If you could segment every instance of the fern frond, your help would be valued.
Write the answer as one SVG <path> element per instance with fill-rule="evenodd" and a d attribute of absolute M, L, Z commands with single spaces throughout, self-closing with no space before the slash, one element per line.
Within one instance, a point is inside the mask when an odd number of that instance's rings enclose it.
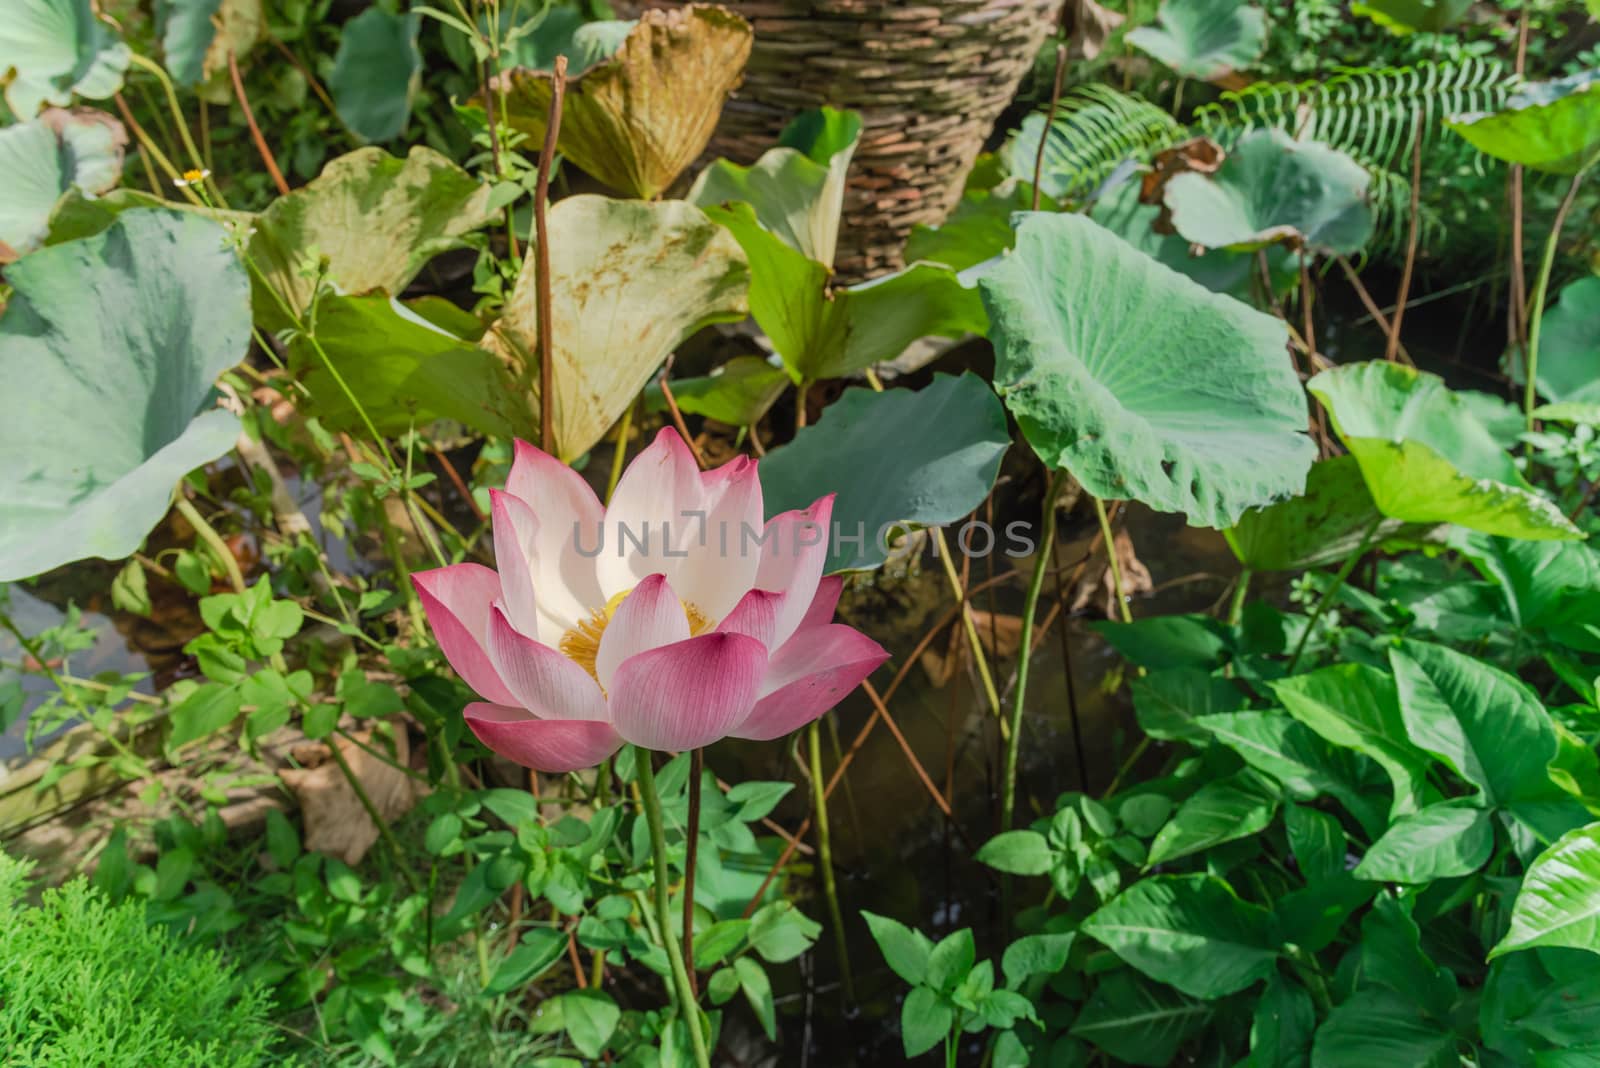
<path fill-rule="evenodd" d="M 1131 158 L 1143 159 L 1185 138 L 1185 129 L 1163 109 L 1141 98 L 1102 85 L 1090 84 L 1075 89 L 1061 100 L 1045 141 L 1041 186 L 1053 198 L 1077 197 L 1093 190 L 1122 162 Z M 1004 150 L 1010 175 L 1031 182 L 1046 115 L 1039 112 L 1029 114 Z"/>

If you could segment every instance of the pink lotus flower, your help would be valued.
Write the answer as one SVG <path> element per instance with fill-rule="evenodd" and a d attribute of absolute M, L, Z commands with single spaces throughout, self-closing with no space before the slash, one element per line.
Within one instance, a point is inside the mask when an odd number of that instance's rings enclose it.
<path fill-rule="evenodd" d="M 483 700 L 463 710 L 467 723 L 485 746 L 527 767 L 557 773 L 592 766 L 627 742 L 652 750 L 689 750 L 728 737 L 763 740 L 779 738 L 821 716 L 889 657 L 878 644 L 848 626 L 831 623 L 842 581 L 822 577 L 833 496 L 765 522 L 756 462 L 741 458 L 703 474 L 677 433 L 668 427 L 630 464 L 605 508 L 577 471 L 520 440 L 505 491 L 490 491 L 497 571 L 469 562 L 412 575 L 445 657 Z"/>

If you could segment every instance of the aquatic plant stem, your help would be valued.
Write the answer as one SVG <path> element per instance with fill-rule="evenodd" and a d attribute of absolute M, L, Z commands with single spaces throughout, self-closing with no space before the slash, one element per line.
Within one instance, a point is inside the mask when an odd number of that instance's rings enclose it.
<path fill-rule="evenodd" d="M 1252 575 L 1252 571 L 1248 568 L 1242 568 L 1236 581 L 1232 596 L 1226 621 L 1231 626 L 1237 626 L 1240 622 Z"/>
<path fill-rule="evenodd" d="M 229 71 L 236 98 L 244 117 L 253 142 L 280 195 L 287 196 L 291 191 L 256 121 L 248 99 L 234 51 L 230 48 L 227 53 Z"/>
<path fill-rule="evenodd" d="M 1048 482 L 1043 501 L 1042 544 L 1037 553 L 1023 605 L 1015 689 L 1012 699 L 1010 730 L 1006 745 L 1002 784 L 1000 831 L 1011 830 L 1014 809 L 1020 741 L 1031 659 L 1034 622 L 1046 572 L 1052 559 L 1056 530 L 1055 498 L 1066 475 L 1059 471 L 1052 474 Z M 1107 542 L 1108 554 L 1114 548 Z"/>
<path fill-rule="evenodd" d="M 1600 159 L 1600 152 L 1589 158 L 1573 177 L 1559 206 L 1546 242 L 1538 276 L 1530 300 L 1530 319 L 1525 371 L 1524 408 L 1527 431 L 1533 431 L 1540 334 L 1550 276 L 1564 223 L 1584 178 Z"/>
<path fill-rule="evenodd" d="M 567 58 L 557 55 L 552 74 L 552 94 L 544 140 L 539 160 L 533 209 L 536 234 L 535 265 L 537 327 L 540 368 L 540 425 L 541 446 L 544 452 L 554 455 L 553 374 L 551 270 L 547 220 L 550 175 L 559 135 L 566 82 Z"/>
<path fill-rule="evenodd" d="M 184 495 L 181 488 L 174 495 L 175 508 L 194 529 L 198 538 L 204 542 L 219 559 L 235 592 L 242 594 L 246 592 L 247 586 L 237 559 L 219 534 Z"/>
<path fill-rule="evenodd" d="M 819 720 L 814 720 L 807 726 L 807 743 L 809 760 L 810 782 L 818 847 L 818 862 L 835 942 L 843 995 L 847 1003 L 854 1002 L 853 983 L 842 912 L 839 901 L 832 858 L 830 828 L 827 805 L 827 799 L 822 770 Z"/>
<path fill-rule="evenodd" d="M 700 1013 L 692 988 L 678 940 L 672 937 L 669 884 L 671 875 L 661 807 L 649 751 L 635 746 L 634 750 L 640 796 L 650 834 L 655 865 L 654 900 L 657 923 L 660 929 L 660 939 L 668 955 L 676 992 L 674 1000 L 689 1032 L 696 1068 L 710 1068 L 710 1059 Z"/>
<path fill-rule="evenodd" d="M 1384 359 L 1393 363 L 1398 353 L 1402 320 L 1406 309 L 1415 263 L 1420 232 L 1419 209 L 1422 148 L 1422 115 L 1419 109 L 1414 116 L 1413 151 L 1410 198 L 1410 213 L 1406 256 L 1399 285 L 1394 316 L 1390 324 Z"/>
<path fill-rule="evenodd" d="M 1050 133 L 1055 120 L 1063 88 L 1067 49 L 1066 41 L 1058 41 L 1055 49 L 1053 82 L 1047 118 L 1040 132 L 1040 140 L 1035 156 L 1032 180 L 1031 210 L 1036 211 L 1040 210 L 1042 195 L 1041 187 L 1043 164 Z M 1065 18 L 1066 8 L 1064 4 L 1061 17 Z"/>
<path fill-rule="evenodd" d="M 1108 571 L 1112 579 L 1114 595 L 1118 605 L 1120 614 L 1124 623 L 1132 623 L 1131 611 L 1126 601 L 1120 566 L 1118 561 L 1114 537 L 1104 503 L 1099 497 L 1090 495 L 1093 501 L 1101 531 L 1104 549 L 1107 555 Z"/>
<path fill-rule="evenodd" d="M 625 409 L 618 425 L 611 467 L 608 476 L 606 492 L 604 500 L 609 503 L 619 481 L 626 462 L 628 443 L 634 411 L 637 405 L 637 399 Z"/>
<path fill-rule="evenodd" d="M 687 822 L 685 832 L 685 878 L 683 890 L 683 953 L 691 991 L 698 998 L 698 982 L 694 961 L 694 918 L 695 914 L 694 891 L 698 853 L 704 762 L 704 748 L 692 749 L 688 788 Z"/>
<path fill-rule="evenodd" d="M 131 63 L 155 77 L 161 86 L 178 131 L 179 136 L 194 168 L 205 170 L 204 158 L 193 140 L 171 79 L 161 65 L 131 50 L 128 54 Z M 213 177 L 206 180 L 217 203 L 226 209 L 229 205 Z"/>
<path fill-rule="evenodd" d="M 1311 633 L 1342 585 L 1374 541 L 1382 520 L 1381 515 L 1371 522 L 1358 545 L 1344 560 L 1331 583 L 1318 600 L 1297 643 L 1286 670 L 1286 674 L 1293 674 L 1301 658 Z"/>

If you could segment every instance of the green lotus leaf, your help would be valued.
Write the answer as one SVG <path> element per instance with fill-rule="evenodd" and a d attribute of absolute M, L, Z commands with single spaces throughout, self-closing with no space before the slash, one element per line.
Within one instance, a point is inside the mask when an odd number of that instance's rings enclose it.
<path fill-rule="evenodd" d="M 801 430 L 789 445 L 772 451 L 759 466 L 768 518 L 790 509 L 804 509 L 823 494 L 836 493 L 827 572 L 876 568 L 888 557 L 881 535 L 890 527 L 925 526 L 956 522 L 979 506 L 991 490 L 1010 439 L 1005 414 L 990 388 L 971 372 L 959 377 L 939 375 L 922 390 L 851 388 L 829 406 L 815 425 Z M 1005 552 L 1007 543 L 985 545 L 979 533 L 966 545 L 971 552 Z"/>
<path fill-rule="evenodd" d="M 1554 305 L 1548 306 L 1543 316 L 1537 371 L 1537 393 L 1554 403 L 1600 404 L 1600 277 L 1591 276 L 1570 283 L 1561 290 Z M 1520 383 L 1525 381 L 1520 357 L 1509 354 L 1506 362 L 1513 378 Z"/>
<path fill-rule="evenodd" d="M 1472 113 L 1446 119 L 1446 124 L 1481 151 L 1505 161 L 1560 174 L 1576 174 L 1600 152 L 1600 70 L 1589 70 L 1558 80 L 1527 84 L 1507 99 L 1504 109 L 1491 113 Z"/>
<path fill-rule="evenodd" d="M 434 150 L 416 145 L 402 161 L 375 147 L 362 148 L 331 161 L 316 180 L 273 202 L 256 220 L 256 231 L 249 244 L 249 256 L 265 282 L 299 315 L 308 308 L 316 291 L 316 281 L 301 268 L 325 258 L 327 278 L 339 292 L 356 295 L 378 290 L 398 295 L 433 255 L 460 244 L 460 237 L 492 220 L 491 190 Z M 277 301 L 258 284 L 255 301 L 258 317 L 275 328 L 289 325 Z"/>
<path fill-rule="evenodd" d="M 796 250 L 779 236 L 762 227 L 751 204 L 739 202 L 724 208 L 706 208 L 706 214 L 731 232 L 745 252 L 751 267 L 750 309 L 796 381 L 813 381 L 847 374 L 900 355 L 911 342 L 929 335 L 956 337 L 986 330 L 987 320 L 977 290 L 964 286 L 954 271 L 940 265 L 920 264 L 860 285 L 830 291 L 828 267 Z"/>
<path fill-rule="evenodd" d="M 700 415 L 733 426 L 745 427 L 754 425 L 790 386 L 789 375 L 782 369 L 757 356 L 736 356 L 708 376 L 674 379 L 670 385 L 676 404 L 683 413 Z M 667 411 L 665 396 L 658 384 L 652 383 L 646 390 L 647 404 L 652 411 Z"/>
<path fill-rule="evenodd" d="M 380 432 L 396 434 L 439 418 L 451 419 L 482 433 L 504 437 L 534 435 L 537 423 L 526 388 L 521 388 L 507 364 L 477 345 L 482 324 L 437 296 L 402 303 L 382 293 L 358 297 L 326 296 L 318 303 L 315 334 L 321 352 L 299 336 L 290 345 L 291 368 L 302 372 L 317 415 L 332 429 L 360 430 L 366 422 L 351 402 L 352 394 Z M 337 379 L 323 361 L 324 354 L 338 374 Z"/>
<path fill-rule="evenodd" d="M 1458 22 L 1471 6 L 1473 0 L 1356 0 L 1351 6 L 1351 14 L 1364 16 L 1393 33 L 1401 35 L 1417 32 L 1438 32 Z"/>
<path fill-rule="evenodd" d="M 1266 40 L 1265 16 L 1261 9 L 1235 0 L 1165 0 L 1158 9 L 1158 25 L 1135 28 L 1126 35 L 1127 41 L 1165 64 L 1184 77 L 1208 80 L 1247 66 L 1260 56 Z"/>
<path fill-rule="evenodd" d="M 1035 451 L 1051 468 L 1067 468 L 1089 492 L 1104 498 L 1135 499 L 1161 511 L 1183 512 L 1196 525 L 1232 527 L 1245 511 L 1300 492 L 1316 450 L 1306 434 L 1306 401 L 1288 357 L 1286 328 L 1281 321 L 1207 289 L 1160 264 L 1085 217 L 1039 213 L 1021 215 L 1016 249 L 979 279 L 996 351 L 996 385 Z"/>
<path fill-rule="evenodd" d="M 66 106 L 75 94 L 90 99 L 107 99 L 120 89 L 130 53 L 111 28 L 95 16 L 90 0 L 8 0 L 7 10 L 0 17 L 0 84 L 4 84 L 5 103 L 18 118 L 33 118 L 43 105 Z"/>
<path fill-rule="evenodd" d="M 764 153 L 755 164 L 747 168 L 725 160 L 716 161 L 698 176 L 687 199 L 705 209 L 741 201 L 751 205 L 761 226 L 784 240 L 791 248 L 832 269 L 845 191 L 845 176 L 859 140 L 862 124 L 859 114 L 826 108 L 801 114 L 786 127 L 778 146 Z"/>
<path fill-rule="evenodd" d="M 339 44 L 328 86 L 340 118 L 352 132 L 369 142 L 389 141 L 404 133 L 410 116 L 412 101 L 419 86 L 423 62 L 417 43 L 422 15 L 417 13 L 393 14 L 377 5 L 346 22 L 340 32 Z"/>
<path fill-rule="evenodd" d="M 1451 392 L 1439 377 L 1386 361 L 1370 361 L 1324 370 L 1306 386 L 1321 401 L 1341 439 L 1359 464 L 1368 490 L 1381 515 L 1411 523 L 1450 523 L 1487 533 L 1533 540 L 1583 538 L 1556 506 L 1536 492 L 1523 479 L 1512 460 L 1459 396 Z"/>
<path fill-rule="evenodd" d="M 1032 186 L 1020 180 L 1009 179 L 993 189 L 969 189 L 948 218 L 938 226 L 915 225 L 905 247 L 905 257 L 908 262 L 925 262 L 941 264 L 958 271 L 964 271 L 1008 251 L 1016 241 L 1011 219 L 1015 213 L 1032 209 Z M 1040 210 L 1057 210 L 1058 206 L 1051 197 L 1040 196 Z"/>
<path fill-rule="evenodd" d="M 183 87 L 195 86 L 227 70 L 229 51 L 241 57 L 259 41 L 266 27 L 261 0 L 157 0 L 156 13 L 167 70 L 175 82 Z"/>
<path fill-rule="evenodd" d="M 1167 183 L 1163 196 L 1175 229 L 1188 241 L 1208 247 L 1249 251 L 1282 241 L 1349 255 L 1359 250 L 1373 234 L 1373 214 L 1368 198 L 1369 172 L 1349 156 L 1316 142 L 1297 142 L 1280 130 L 1270 129 L 1253 132 L 1240 139 L 1219 169 L 1211 176 L 1191 172 L 1177 175 Z"/>
<path fill-rule="evenodd" d="M 127 136 L 122 124 L 108 115 L 88 108 L 52 109 L 45 110 L 37 119 L 0 129 L 0 178 L 7 192 L 0 200 L 0 263 L 8 262 L 42 244 L 48 232 L 51 213 L 63 193 L 75 188 L 94 195 L 110 190 L 120 178 Z"/>
<path fill-rule="evenodd" d="M 745 318 L 750 268 L 736 241 L 695 206 L 679 201 L 624 201 L 580 194 L 559 200 L 549 212 L 554 394 L 552 400 L 555 451 L 563 460 L 575 460 L 596 443 L 682 341 L 706 325 Z M 501 318 L 484 337 L 484 346 L 537 385 L 538 333 L 534 256 L 530 252 Z M 529 410 L 539 411 L 538 399 L 532 399 Z"/>
<path fill-rule="evenodd" d="M 1370 535 L 1379 542 L 1396 540 L 1413 541 L 1423 539 L 1432 528 L 1427 524 L 1413 525 L 1381 516 L 1365 484 L 1358 461 L 1352 456 L 1338 456 L 1312 464 L 1303 495 L 1244 513 L 1235 526 L 1223 533 L 1242 565 L 1256 571 L 1284 571 L 1309 569 L 1342 561 Z"/>
<path fill-rule="evenodd" d="M 519 25 L 512 27 L 509 9 L 502 8 L 503 33 L 501 62 L 504 68 L 523 67 L 538 70 L 552 70 L 557 56 L 565 56 L 568 61 L 568 77 L 575 77 L 616 52 L 636 24 L 636 20 L 608 20 L 586 21 L 583 13 L 577 6 L 554 6 L 528 12 L 528 17 Z M 480 25 L 487 31 L 489 18 L 480 15 Z"/>
<path fill-rule="evenodd" d="M 102 234 L 35 251 L 7 269 L 15 293 L 0 320 L 0 378 L 27 387 L 6 390 L 0 405 L 0 452 L 11 458 L 0 474 L 0 582 L 18 580 L 86 557 L 121 558 L 133 553 L 166 512 L 174 486 L 186 473 L 227 453 L 240 431 L 237 417 L 210 404 L 216 377 L 245 357 L 251 330 L 248 278 L 219 225 L 196 216 L 158 210 L 127 212 Z"/>
<path fill-rule="evenodd" d="M 568 81 L 563 107 L 558 149 L 576 166 L 613 189 L 641 199 L 652 199 L 664 191 L 704 150 L 720 116 L 725 98 L 738 85 L 751 49 L 752 33 L 746 20 L 718 6 L 693 4 L 669 11 L 647 10 L 614 54 Z M 530 135 L 533 145 L 542 144 L 553 90 L 553 78 L 545 71 L 515 69 L 498 76 L 510 125 Z"/>

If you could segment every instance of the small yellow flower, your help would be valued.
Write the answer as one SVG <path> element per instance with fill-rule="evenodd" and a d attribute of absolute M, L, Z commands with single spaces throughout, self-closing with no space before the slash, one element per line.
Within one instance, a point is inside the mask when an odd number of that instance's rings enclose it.
<path fill-rule="evenodd" d="M 210 171 L 206 169 L 189 169 L 184 172 L 181 178 L 174 179 L 174 184 L 179 187 L 186 187 L 199 184 L 210 175 Z"/>

